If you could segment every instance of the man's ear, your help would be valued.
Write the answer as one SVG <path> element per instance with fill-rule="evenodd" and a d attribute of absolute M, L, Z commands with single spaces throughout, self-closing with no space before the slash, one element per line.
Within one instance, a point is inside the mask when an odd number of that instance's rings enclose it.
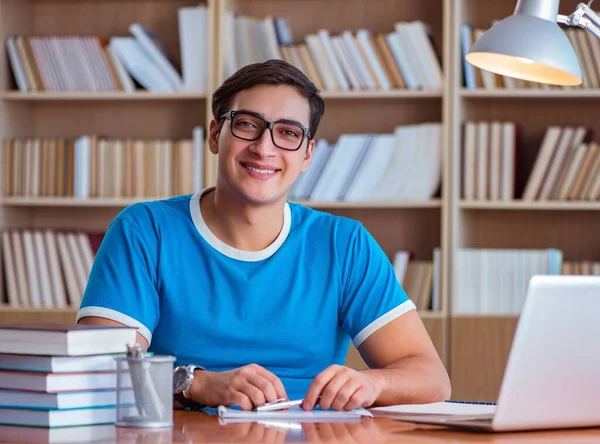
<path fill-rule="evenodd" d="M 308 147 L 305 154 L 305 157 L 302 164 L 301 171 L 302 173 L 306 172 L 309 168 L 311 164 L 315 146 L 315 141 L 316 140 L 312 139 L 308 142 Z"/>
<path fill-rule="evenodd" d="M 211 120 L 209 128 L 209 135 L 208 139 L 210 151 L 214 154 L 218 154 L 218 142 L 221 129 L 220 128 L 216 120 Z"/>

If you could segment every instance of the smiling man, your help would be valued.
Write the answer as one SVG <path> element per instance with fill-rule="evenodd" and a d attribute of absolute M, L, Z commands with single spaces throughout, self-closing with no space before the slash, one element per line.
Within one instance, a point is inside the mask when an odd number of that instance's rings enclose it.
<path fill-rule="evenodd" d="M 213 95 L 209 147 L 218 158 L 217 185 L 191 195 L 132 205 L 121 212 L 110 226 L 96 257 L 77 320 L 89 324 L 122 324 L 139 327 L 138 341 L 155 354 L 174 354 L 179 365 L 178 376 L 189 382 L 179 385 L 176 399 L 185 406 L 195 407 L 237 404 L 246 410 L 280 398 L 304 398 L 303 408 L 351 409 L 361 406 L 432 402 L 450 397 L 449 378 L 413 305 L 397 281 L 391 263 L 373 237 L 356 221 L 321 212 L 287 201 L 288 194 L 297 177 L 309 168 L 324 104 L 315 86 L 296 68 L 282 61 L 273 60 L 244 67 L 225 81 Z M 343 366 L 351 339 L 371 368 L 360 372 Z"/>

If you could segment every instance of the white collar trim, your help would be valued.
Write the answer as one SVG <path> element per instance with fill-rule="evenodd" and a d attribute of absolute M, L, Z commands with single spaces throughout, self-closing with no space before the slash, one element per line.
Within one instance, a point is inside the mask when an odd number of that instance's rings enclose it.
<path fill-rule="evenodd" d="M 228 245 L 216 237 L 209 229 L 202 216 L 200 206 L 200 199 L 203 194 L 215 188 L 209 187 L 201 191 L 193 194 L 190 200 L 190 212 L 194 225 L 201 236 L 216 250 L 228 257 L 242 261 L 253 262 L 263 260 L 275 254 L 287 238 L 289 234 L 291 225 L 291 211 L 288 202 L 285 203 L 283 214 L 284 218 L 283 226 L 278 236 L 273 243 L 264 249 L 259 251 L 245 251 L 234 248 Z"/>

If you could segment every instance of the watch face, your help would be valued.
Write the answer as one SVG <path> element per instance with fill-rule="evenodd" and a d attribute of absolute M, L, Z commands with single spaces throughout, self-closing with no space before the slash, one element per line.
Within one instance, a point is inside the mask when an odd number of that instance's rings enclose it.
<path fill-rule="evenodd" d="M 179 368 L 175 369 L 173 377 L 173 387 L 175 391 L 179 391 L 182 390 L 185 385 L 185 384 L 187 377 L 187 370 L 184 366 Z"/>

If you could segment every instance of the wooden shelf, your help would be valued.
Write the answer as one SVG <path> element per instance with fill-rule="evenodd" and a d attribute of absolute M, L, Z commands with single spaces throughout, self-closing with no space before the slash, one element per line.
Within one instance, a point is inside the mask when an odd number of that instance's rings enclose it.
<path fill-rule="evenodd" d="M 460 206 L 461 209 L 477 210 L 505 210 L 550 211 L 600 211 L 600 202 L 578 201 L 522 201 L 517 200 L 508 202 L 494 201 L 461 201 Z"/>
<path fill-rule="evenodd" d="M 189 100 L 205 100 L 207 96 L 205 93 L 192 93 L 188 92 L 174 93 L 153 93 L 143 90 L 133 93 L 117 92 L 31 92 L 25 93 L 14 91 L 6 91 L 0 92 L 0 98 L 9 101 L 139 101 L 150 101 L 157 100 L 166 101 Z"/>
<path fill-rule="evenodd" d="M 124 207 L 139 202 L 155 200 L 161 198 L 95 198 L 85 199 L 81 198 L 47 197 L 5 197 L 0 199 L 0 205 L 4 206 L 23 207 L 118 207 Z M 325 208 L 330 209 L 334 208 L 363 209 L 387 209 L 404 208 L 409 209 L 413 208 L 417 209 L 422 208 L 441 208 L 441 200 L 431 200 L 422 202 L 384 202 L 380 201 L 360 202 L 329 201 L 321 202 L 313 202 L 305 201 L 299 202 L 305 205 L 314 208 Z"/>
<path fill-rule="evenodd" d="M 411 202 L 375 201 L 357 202 L 335 201 L 311 202 L 313 201 L 298 201 L 302 204 L 314 208 L 325 208 L 329 209 L 338 208 L 367 209 L 400 209 L 404 208 L 408 209 L 431 208 L 441 208 L 441 200 L 432 200 L 417 202 Z"/>
<path fill-rule="evenodd" d="M 510 89 L 486 90 L 482 89 L 478 90 L 471 90 L 464 88 L 461 91 L 462 98 L 541 98 L 554 99 L 558 98 L 562 99 L 569 98 L 600 98 L 600 89 L 584 89 L 562 90 L 549 90 L 527 89 Z"/>
<path fill-rule="evenodd" d="M 389 91 L 350 91 L 346 92 L 340 91 L 322 91 L 321 96 L 325 99 L 388 99 L 403 98 L 410 99 L 433 98 L 442 98 L 442 91 L 428 90 L 391 90 Z"/>

